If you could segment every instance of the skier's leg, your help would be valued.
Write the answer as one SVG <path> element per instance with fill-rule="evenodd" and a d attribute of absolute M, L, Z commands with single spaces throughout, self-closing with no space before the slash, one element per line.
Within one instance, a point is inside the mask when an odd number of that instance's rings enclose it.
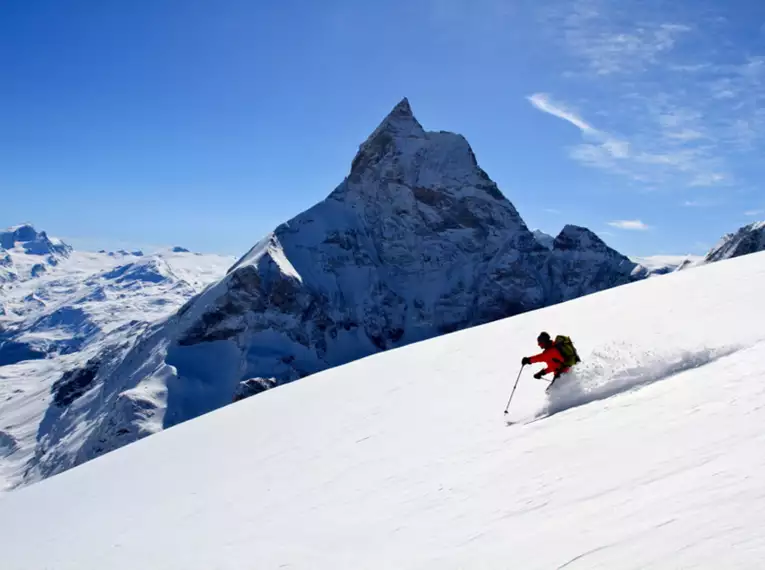
<path fill-rule="evenodd" d="M 556 372 L 554 375 L 552 380 L 546 389 L 546 392 L 549 392 L 556 381 L 560 378 L 561 374 L 560 372 Z"/>

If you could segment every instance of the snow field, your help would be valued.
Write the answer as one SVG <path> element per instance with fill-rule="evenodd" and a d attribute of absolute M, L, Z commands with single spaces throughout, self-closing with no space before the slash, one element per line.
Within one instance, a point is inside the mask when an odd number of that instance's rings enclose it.
<path fill-rule="evenodd" d="M 765 551 L 765 429 L 765 336 L 761 331 L 765 254 L 756 254 L 630 285 L 367 358 L 270 391 L 187 422 L 47 480 L 0 498 L 0 559 L 8 570 L 104 568 L 116 569 L 353 568 L 539 568 L 759 568 Z M 523 356 L 533 353 L 539 331 L 571 335 L 584 362 L 550 399 L 527 369 L 509 410 L 510 426 L 502 412 Z"/>

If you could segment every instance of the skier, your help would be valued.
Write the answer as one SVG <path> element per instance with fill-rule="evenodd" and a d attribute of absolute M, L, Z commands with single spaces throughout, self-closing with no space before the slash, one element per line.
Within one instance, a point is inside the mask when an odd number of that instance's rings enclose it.
<path fill-rule="evenodd" d="M 531 357 L 524 357 L 522 360 L 522 365 L 526 365 L 543 362 L 546 364 L 546 368 L 534 374 L 534 378 L 539 379 L 548 374 L 553 372 L 553 378 L 547 389 L 548 391 L 560 376 L 568 372 L 572 366 L 581 361 L 569 337 L 559 336 L 553 341 L 547 332 L 541 332 L 537 339 L 538 346 L 544 350 L 541 353 Z"/>

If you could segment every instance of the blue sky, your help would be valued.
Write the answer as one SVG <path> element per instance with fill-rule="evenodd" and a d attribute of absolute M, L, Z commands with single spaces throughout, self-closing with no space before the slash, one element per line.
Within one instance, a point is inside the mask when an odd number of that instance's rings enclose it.
<path fill-rule="evenodd" d="M 166 0 L 159 2 L 11 0 L 0 7 L 0 226 L 28 221 L 83 248 L 145 247 L 180 244 L 196 250 L 240 254 L 272 228 L 325 197 L 347 173 L 357 147 L 404 95 L 426 129 L 455 131 L 467 136 L 479 161 L 531 227 L 555 233 L 567 222 L 588 226 L 622 252 L 633 255 L 701 253 L 725 233 L 765 216 L 763 141 L 765 122 L 765 5 L 756 1 L 660 0 L 389 0 L 385 2 L 332 1 Z"/>

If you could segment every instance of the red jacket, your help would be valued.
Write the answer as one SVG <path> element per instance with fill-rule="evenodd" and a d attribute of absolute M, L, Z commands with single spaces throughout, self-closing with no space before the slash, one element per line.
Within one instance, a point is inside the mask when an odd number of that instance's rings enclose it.
<path fill-rule="evenodd" d="M 543 373 L 543 374 L 547 374 L 551 372 L 564 373 L 568 371 L 569 367 L 564 366 L 564 359 L 559 350 L 554 346 L 546 349 L 540 354 L 530 357 L 529 360 L 533 363 L 537 363 L 544 362 L 547 366 Z"/>

